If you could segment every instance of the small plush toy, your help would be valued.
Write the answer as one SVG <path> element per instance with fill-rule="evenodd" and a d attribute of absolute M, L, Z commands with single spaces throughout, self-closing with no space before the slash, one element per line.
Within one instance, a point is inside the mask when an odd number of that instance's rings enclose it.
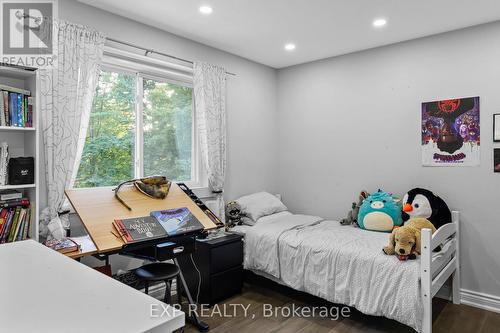
<path fill-rule="evenodd" d="M 411 218 L 419 217 L 428 219 L 437 229 L 443 225 L 452 221 L 450 210 L 444 200 L 430 191 L 422 188 L 415 188 L 407 192 L 403 198 L 402 214 L 401 212 L 403 221 L 405 222 Z"/>
<path fill-rule="evenodd" d="M 383 252 L 388 255 L 397 255 L 399 260 L 404 261 L 411 259 L 415 259 L 416 255 L 420 255 L 421 251 L 421 230 L 425 228 L 431 229 L 433 234 L 436 230 L 436 229 L 430 221 L 424 218 L 412 218 L 403 226 L 393 230 L 389 238 L 389 244 L 383 248 Z"/>
<path fill-rule="evenodd" d="M 401 210 L 400 199 L 380 190 L 368 196 L 363 202 L 360 208 L 358 216 L 358 222 L 359 227 L 368 230 L 388 232 L 391 232 L 395 226 L 401 226 L 403 223 L 401 216 Z"/>
<path fill-rule="evenodd" d="M 352 204 L 352 208 L 347 215 L 347 217 L 342 219 L 340 222 L 343 225 L 349 225 L 354 224 L 356 227 L 358 224 L 357 222 L 359 210 L 364 199 L 366 199 L 369 195 L 370 194 L 366 191 L 361 191 L 359 196 L 358 203 L 354 202 Z"/>
<path fill-rule="evenodd" d="M 226 216 L 226 224 L 228 228 L 232 227 L 236 225 L 241 225 L 242 223 L 241 219 L 243 214 L 242 213 L 241 207 L 239 203 L 235 201 L 231 201 L 226 204 L 225 210 Z"/>

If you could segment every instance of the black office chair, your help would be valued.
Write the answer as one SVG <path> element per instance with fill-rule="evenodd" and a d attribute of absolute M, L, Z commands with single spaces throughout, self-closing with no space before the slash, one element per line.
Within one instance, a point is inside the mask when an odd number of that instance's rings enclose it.
<path fill-rule="evenodd" d="M 179 277 L 180 270 L 175 264 L 159 262 L 147 264 L 140 267 L 135 270 L 135 274 L 139 280 L 144 282 L 145 286 L 145 293 L 148 294 L 149 284 L 150 282 L 163 281 L 166 283 L 165 299 L 165 303 L 172 305 L 171 294 L 171 283 L 173 279 L 176 279 L 177 293 L 178 303 L 181 303 L 180 289 L 178 275 Z"/>

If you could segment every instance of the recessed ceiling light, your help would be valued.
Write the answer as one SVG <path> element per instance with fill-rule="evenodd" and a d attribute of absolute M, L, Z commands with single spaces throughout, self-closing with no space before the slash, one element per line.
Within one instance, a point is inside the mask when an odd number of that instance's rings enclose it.
<path fill-rule="evenodd" d="M 387 24 L 387 20 L 382 18 L 381 19 L 377 19 L 373 21 L 373 26 L 376 27 L 382 27 L 386 25 Z"/>
<path fill-rule="evenodd" d="M 201 13 L 207 15 L 211 14 L 213 11 L 212 7 L 208 6 L 204 5 L 206 6 L 203 6 L 199 7 L 200 14 Z"/>
<path fill-rule="evenodd" d="M 285 50 L 290 51 L 294 50 L 296 47 L 296 45 L 292 43 L 289 43 L 285 45 L 284 48 Z"/>

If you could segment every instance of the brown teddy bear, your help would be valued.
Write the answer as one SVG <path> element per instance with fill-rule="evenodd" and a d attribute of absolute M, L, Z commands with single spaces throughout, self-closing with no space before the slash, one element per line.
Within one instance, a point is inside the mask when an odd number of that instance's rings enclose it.
<path fill-rule="evenodd" d="M 421 251 L 421 230 L 425 228 L 431 229 L 433 234 L 436 230 L 436 229 L 430 221 L 424 218 L 412 218 L 404 226 L 394 229 L 389 238 L 389 244 L 383 248 L 383 252 L 388 255 L 397 255 L 399 260 L 415 259 L 416 258 L 415 254 L 420 255 Z"/>

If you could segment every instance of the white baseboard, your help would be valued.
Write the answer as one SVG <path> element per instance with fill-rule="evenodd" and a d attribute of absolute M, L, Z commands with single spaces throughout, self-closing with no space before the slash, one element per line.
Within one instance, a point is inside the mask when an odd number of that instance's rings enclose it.
<path fill-rule="evenodd" d="M 460 293 L 461 303 L 467 305 L 490 311 L 500 313 L 500 297 L 484 293 L 482 293 L 465 289 L 461 289 Z M 444 285 L 436 295 L 436 297 L 443 298 L 441 299 L 451 300 L 451 289 L 449 285 Z"/>
<path fill-rule="evenodd" d="M 483 309 L 495 312 L 500 313 L 500 297 L 488 294 L 482 293 L 477 292 L 464 289 L 461 289 L 461 303 Z"/>

